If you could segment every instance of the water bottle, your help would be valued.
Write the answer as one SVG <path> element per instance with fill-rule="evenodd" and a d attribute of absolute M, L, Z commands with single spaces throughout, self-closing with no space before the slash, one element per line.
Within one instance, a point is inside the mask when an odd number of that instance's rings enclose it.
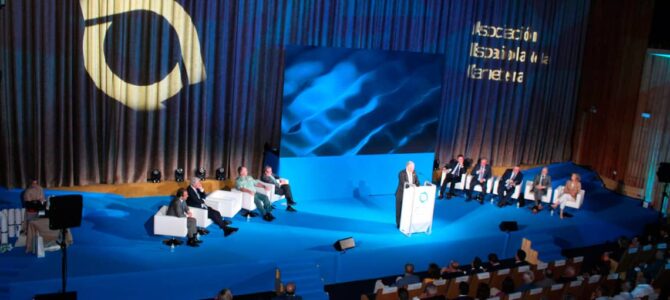
<path fill-rule="evenodd" d="M 553 216 L 554 215 L 554 211 L 552 208 L 550 211 L 550 215 Z"/>
<path fill-rule="evenodd" d="M 170 248 L 170 252 L 173 253 L 174 253 L 174 249 L 175 249 L 174 243 L 171 243 Z"/>
<path fill-rule="evenodd" d="M 520 202 L 517 201 L 516 207 L 519 208 L 520 208 Z"/>
<path fill-rule="evenodd" d="M 250 213 L 248 213 L 246 217 L 246 222 L 250 222 L 251 216 L 250 218 Z"/>
<path fill-rule="evenodd" d="M 494 201 L 493 197 L 491 197 L 490 202 L 492 205 L 494 202 Z"/>

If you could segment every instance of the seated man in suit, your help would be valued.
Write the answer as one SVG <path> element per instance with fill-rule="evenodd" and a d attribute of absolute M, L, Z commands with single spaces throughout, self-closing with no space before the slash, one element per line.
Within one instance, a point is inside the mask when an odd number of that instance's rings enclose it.
<path fill-rule="evenodd" d="M 461 181 L 462 176 L 466 173 L 467 169 L 465 162 L 464 156 L 460 153 L 455 160 L 453 160 L 448 164 L 443 167 L 442 172 L 446 174 L 444 182 L 441 182 L 439 199 L 443 199 L 446 189 L 446 185 L 449 184 L 449 192 L 445 198 L 449 199 L 456 195 L 454 192 L 455 184 Z"/>
<path fill-rule="evenodd" d="M 223 230 L 226 237 L 235 232 L 238 231 L 238 228 L 228 226 L 231 222 L 223 219 L 220 212 L 206 205 L 204 200 L 205 200 L 207 196 L 204 191 L 201 180 L 197 177 L 191 178 L 191 185 L 187 188 L 188 198 L 186 202 L 188 206 L 193 207 L 205 209 L 208 211 L 208 218 L 212 220 L 216 224 Z M 204 228 L 199 230 L 200 234 L 206 234 L 209 232 Z"/>
<path fill-rule="evenodd" d="M 290 282 L 286 284 L 284 293 L 273 298 L 271 299 L 276 300 L 302 300 L 302 296 L 297 295 L 296 292 L 296 285 L 294 282 Z"/>
<path fill-rule="evenodd" d="M 197 230 L 196 225 L 196 219 L 191 217 L 192 215 L 185 201 L 188 197 L 188 193 L 185 189 L 181 188 L 177 191 L 174 199 L 170 203 L 166 215 L 171 216 L 182 218 L 187 217 L 187 227 L 188 231 L 187 236 L 188 238 L 187 245 L 193 247 L 197 247 L 202 241 L 198 240 L 196 237 Z"/>
<path fill-rule="evenodd" d="M 483 204 L 483 201 L 486 195 L 487 187 L 487 181 L 492 175 L 491 167 L 489 166 L 486 158 L 481 158 L 479 164 L 475 166 L 472 170 L 473 177 L 468 188 L 466 192 L 467 196 L 467 201 L 470 201 L 472 197 L 472 191 L 475 186 L 479 185 L 483 191 L 478 198 L 480 204 Z"/>
<path fill-rule="evenodd" d="M 273 174 L 272 167 L 265 165 L 263 174 L 260 179 L 266 183 L 272 184 L 276 187 L 274 193 L 285 196 L 287 201 L 287 211 L 292 212 L 297 212 L 292 206 L 297 205 L 293 198 L 290 185 L 284 180 L 279 178 Z"/>
<path fill-rule="evenodd" d="M 264 220 L 270 222 L 276 218 L 271 214 L 272 209 L 272 205 L 270 201 L 267 196 L 261 193 L 257 193 L 255 188 L 258 187 L 262 188 L 266 188 L 264 185 L 250 176 L 248 176 L 248 172 L 246 167 L 240 166 L 238 169 L 238 173 L 239 175 L 236 180 L 236 188 L 242 192 L 250 194 L 254 198 L 254 202 L 257 208 L 261 213 Z"/>
<path fill-rule="evenodd" d="M 514 193 L 517 186 L 521 184 L 523 179 L 523 175 L 518 164 L 511 169 L 507 169 L 502 176 L 498 185 L 498 194 L 500 198 L 498 205 L 500 207 L 505 206 L 511 197 Z"/>
<path fill-rule="evenodd" d="M 531 192 L 533 193 L 534 199 L 535 204 L 533 208 L 533 212 L 537 212 L 542 210 L 542 200 L 541 202 L 542 197 L 547 195 L 548 190 L 551 186 L 551 176 L 549 176 L 547 167 L 543 167 L 540 174 L 536 175 L 533 180 Z"/>

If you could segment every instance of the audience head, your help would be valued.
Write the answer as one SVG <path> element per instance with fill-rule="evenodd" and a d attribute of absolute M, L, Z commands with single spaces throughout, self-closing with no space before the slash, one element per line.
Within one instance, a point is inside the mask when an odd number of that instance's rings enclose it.
<path fill-rule="evenodd" d="M 272 167 L 268 165 L 266 165 L 263 170 L 264 170 L 264 174 L 268 176 L 271 176 L 272 174 Z"/>
<path fill-rule="evenodd" d="M 410 263 L 406 263 L 404 268 L 405 272 L 405 273 L 410 274 L 412 274 L 414 271 L 414 265 Z"/>
<path fill-rule="evenodd" d="M 474 298 L 483 300 L 484 299 L 488 299 L 490 296 L 490 288 L 488 284 L 484 283 L 479 283 L 478 287 L 477 288 L 476 297 Z"/>
<path fill-rule="evenodd" d="M 415 168 L 415 165 L 413 161 L 408 161 L 406 164 L 406 170 L 410 172 L 411 173 L 413 173 Z"/>
<path fill-rule="evenodd" d="M 526 252 L 524 250 L 520 249 L 516 251 L 515 259 L 518 261 L 525 261 L 526 257 Z"/>
<path fill-rule="evenodd" d="M 629 281 L 623 281 L 621 284 L 620 288 L 622 292 L 630 292 L 631 290 L 631 285 Z"/>
<path fill-rule="evenodd" d="M 482 261 L 480 257 L 477 256 L 473 259 L 472 264 L 472 269 L 477 269 L 481 267 L 482 265 Z"/>
<path fill-rule="evenodd" d="M 554 273 L 553 275 L 553 271 L 549 268 L 545 268 L 543 273 L 544 277 L 549 279 L 553 279 Z"/>
<path fill-rule="evenodd" d="M 530 284 L 534 282 L 534 275 L 531 271 L 527 271 L 522 274 L 522 279 L 525 285 L 526 284 Z"/>
<path fill-rule="evenodd" d="M 248 172 L 247 173 L 247 168 L 244 166 L 239 166 L 237 170 L 240 177 L 241 176 L 247 176 Z"/>
<path fill-rule="evenodd" d="M 607 251 L 605 251 L 601 256 L 601 261 L 605 262 L 609 262 L 610 260 L 610 253 Z"/>
<path fill-rule="evenodd" d="M 425 288 L 425 294 L 428 296 L 436 296 L 438 292 L 437 287 L 432 283 L 428 283 Z"/>
<path fill-rule="evenodd" d="M 502 282 L 502 287 L 501 291 L 506 294 L 509 294 L 514 293 L 515 289 L 515 287 L 513 279 L 509 276 L 507 276 Z"/>
<path fill-rule="evenodd" d="M 569 265 L 564 269 L 563 276 L 563 277 L 567 278 L 571 278 L 576 276 L 576 272 L 573 266 Z"/>
<path fill-rule="evenodd" d="M 458 269 L 460 265 L 458 261 L 452 260 L 449 265 L 449 268 L 454 269 Z"/>
<path fill-rule="evenodd" d="M 579 182 L 581 179 L 580 175 L 576 173 L 572 173 L 571 178 L 572 181 L 576 181 Z"/>
<path fill-rule="evenodd" d="M 468 295 L 469 293 L 469 285 L 467 282 L 463 281 L 459 283 L 459 294 L 462 295 Z"/>
<path fill-rule="evenodd" d="M 234 298 L 230 289 L 225 288 L 220 291 L 219 292 L 214 299 L 217 300 L 231 300 Z"/>
<path fill-rule="evenodd" d="M 296 284 L 294 282 L 290 282 L 286 284 L 285 289 L 287 295 L 295 295 L 296 289 Z"/>
<path fill-rule="evenodd" d="M 541 174 L 546 176 L 547 174 L 548 176 L 548 167 L 543 167 L 541 170 Z"/>
<path fill-rule="evenodd" d="M 428 273 L 428 277 L 434 279 L 439 279 L 440 277 L 440 270 L 439 266 L 435 263 L 431 263 L 428 268 L 427 273 Z"/>
<path fill-rule="evenodd" d="M 488 256 L 488 260 L 490 264 L 495 265 L 499 264 L 499 260 L 497 254 L 493 253 L 490 253 Z"/>

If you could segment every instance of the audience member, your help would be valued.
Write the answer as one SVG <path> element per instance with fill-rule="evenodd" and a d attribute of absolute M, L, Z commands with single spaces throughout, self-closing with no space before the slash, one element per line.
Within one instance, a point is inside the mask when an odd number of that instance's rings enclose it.
<path fill-rule="evenodd" d="M 490 253 L 488 256 L 488 262 L 485 266 L 485 267 L 488 272 L 492 272 L 502 268 L 502 266 L 498 257 L 495 253 Z"/>
<path fill-rule="evenodd" d="M 640 299 L 644 297 L 648 297 L 654 299 L 656 294 L 653 287 L 647 283 L 647 281 L 642 272 L 638 272 L 636 275 L 636 282 L 635 288 L 631 291 L 631 295 L 632 295 L 634 299 Z"/>
<path fill-rule="evenodd" d="M 441 278 L 440 269 L 438 265 L 435 263 L 431 263 L 428 268 L 427 272 L 427 276 L 428 277 L 424 278 L 423 283 L 430 283 Z"/>
<path fill-rule="evenodd" d="M 446 297 L 443 295 L 438 295 L 438 290 L 437 288 L 434 284 L 430 283 L 428 284 L 427 284 L 424 290 L 424 292 L 421 298 L 423 300 L 446 300 Z"/>
<path fill-rule="evenodd" d="M 475 274 L 479 273 L 486 272 L 486 270 L 482 265 L 482 260 L 478 256 L 474 258 L 471 264 L 465 272 L 469 274 Z"/>
<path fill-rule="evenodd" d="M 215 300 L 233 300 L 233 295 L 230 289 L 225 288 L 220 291 L 219 292 L 214 299 Z"/>
<path fill-rule="evenodd" d="M 459 295 L 453 300 L 470 300 L 474 299 L 472 297 L 468 296 L 469 292 L 469 285 L 468 283 L 463 281 L 464 282 L 460 282 L 458 287 L 459 289 Z"/>
<path fill-rule="evenodd" d="M 526 253 L 524 250 L 520 249 L 516 251 L 515 257 L 515 261 L 513 265 L 513 267 L 515 267 L 529 265 L 529 264 L 526 260 Z"/>
<path fill-rule="evenodd" d="M 395 285 L 398 287 L 406 288 L 408 286 L 407 285 L 421 282 L 421 281 L 418 276 L 417 277 L 414 273 L 414 265 L 408 262 L 405 266 L 405 272 L 403 276 L 398 278 Z"/>
<path fill-rule="evenodd" d="M 593 268 L 593 273 L 595 274 L 599 274 L 602 276 L 607 276 L 611 271 L 611 264 L 610 253 L 608 252 L 604 252 L 600 257 L 598 261 L 595 264 Z"/>
<path fill-rule="evenodd" d="M 492 297 L 499 297 L 503 298 L 503 297 L 515 292 L 515 285 L 513 279 L 509 276 L 507 276 L 502 282 L 500 290 L 494 287 L 491 288 L 491 292 L 490 293 Z"/>
<path fill-rule="evenodd" d="M 568 265 L 564 270 L 563 274 L 558 278 L 557 283 L 562 283 L 567 284 L 575 280 L 576 280 L 576 272 L 574 268 L 575 267 Z"/>
<path fill-rule="evenodd" d="M 527 271 L 522 274 L 522 284 L 516 291 L 520 292 L 524 292 L 532 289 L 536 287 L 534 283 L 534 276 L 533 272 L 529 271 Z"/>
<path fill-rule="evenodd" d="M 463 270 L 460 269 L 460 265 L 458 261 L 456 261 L 452 260 L 449 264 L 448 266 L 444 267 L 441 271 L 442 277 L 447 278 L 451 278 L 463 275 L 464 274 Z"/>
<path fill-rule="evenodd" d="M 302 297 L 296 294 L 296 287 L 295 283 L 291 282 L 290 282 L 286 284 L 284 293 L 281 295 L 274 297 L 273 300 L 302 300 Z"/>
<path fill-rule="evenodd" d="M 553 278 L 553 274 L 554 275 L 552 270 L 548 268 L 545 268 L 543 272 L 543 278 L 535 282 L 535 286 L 537 287 L 546 288 L 550 287 L 554 284 L 556 283 Z"/>
<path fill-rule="evenodd" d="M 604 285 L 597 286 L 591 297 L 591 299 L 598 300 L 608 300 L 610 299 L 609 295 L 609 291 L 608 287 Z"/>
<path fill-rule="evenodd" d="M 630 293 L 631 287 L 630 283 L 627 281 L 623 281 L 620 286 L 621 292 L 613 297 L 612 299 L 615 300 L 632 300 L 633 298 L 632 294 Z"/>

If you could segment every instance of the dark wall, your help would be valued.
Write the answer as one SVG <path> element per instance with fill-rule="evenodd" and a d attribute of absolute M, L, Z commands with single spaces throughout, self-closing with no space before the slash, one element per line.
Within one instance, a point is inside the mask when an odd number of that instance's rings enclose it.
<path fill-rule="evenodd" d="M 625 176 L 636 113 L 641 76 L 650 33 L 654 4 L 654 0 L 593 0 L 591 6 L 581 78 L 581 90 L 579 94 L 575 128 L 573 159 L 576 163 L 592 166 L 602 176 L 621 181 Z"/>

